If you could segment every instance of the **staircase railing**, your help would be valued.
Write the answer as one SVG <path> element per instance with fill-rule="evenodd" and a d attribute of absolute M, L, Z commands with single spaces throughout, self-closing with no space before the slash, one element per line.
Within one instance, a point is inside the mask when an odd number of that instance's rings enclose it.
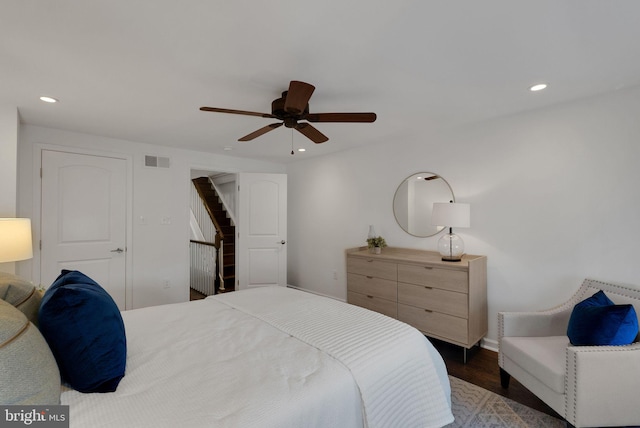
<path fill-rule="evenodd" d="M 207 242 L 214 247 L 216 251 L 215 257 L 211 260 L 217 260 L 215 267 L 215 272 L 213 276 L 215 279 L 214 292 L 225 291 L 224 269 L 221 267 L 224 266 L 224 237 L 221 226 L 216 219 L 215 216 L 208 205 L 201 202 L 206 198 L 201 193 L 199 188 L 194 185 L 191 189 L 195 189 L 199 202 L 198 206 L 205 210 L 207 214 L 206 218 L 210 219 L 213 225 L 213 230 L 210 232 L 214 234 L 213 239 L 213 243 Z M 210 178 L 208 183 L 213 184 Z"/>
<path fill-rule="evenodd" d="M 191 239 L 190 244 L 190 287 L 199 292 L 206 295 L 211 295 L 216 294 L 222 283 L 222 290 L 224 290 L 224 283 L 220 281 L 219 275 L 221 263 L 219 259 L 219 255 L 221 248 L 221 235 L 217 232 L 217 228 L 214 224 L 208 208 L 203 202 L 200 194 L 193 182 L 191 188 L 191 209 L 201 230 L 204 241 Z"/>
<path fill-rule="evenodd" d="M 211 215 L 212 220 L 218 232 L 216 236 L 216 247 L 218 251 L 217 278 L 218 289 L 223 292 L 225 291 L 224 269 L 222 268 L 224 265 L 224 236 L 221 231 L 222 230 L 215 218 L 215 216 Z M 233 211 L 227 202 L 225 198 L 221 197 L 219 199 L 225 211 L 229 217 L 232 225 L 236 225 L 235 217 Z M 210 177 L 208 181 L 218 195 L 223 195 L 224 193 Z"/>
<path fill-rule="evenodd" d="M 211 243 L 215 243 L 216 228 L 211 219 L 210 212 L 207 208 L 195 184 L 191 183 L 190 206 L 199 227 L 202 233 L 203 241 Z"/>
<path fill-rule="evenodd" d="M 190 242 L 190 287 L 199 292 L 206 295 L 211 295 L 216 294 L 216 282 L 218 267 L 219 263 L 216 263 L 216 249 L 214 243 L 192 240 Z"/>

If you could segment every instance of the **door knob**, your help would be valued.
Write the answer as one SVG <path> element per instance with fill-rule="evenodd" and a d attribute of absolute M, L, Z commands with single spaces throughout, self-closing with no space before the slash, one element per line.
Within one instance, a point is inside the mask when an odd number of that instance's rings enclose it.
<path fill-rule="evenodd" d="M 121 253 L 125 251 L 121 248 L 116 248 L 118 249 L 111 250 L 110 252 L 115 253 L 113 252 L 117 253 Z"/>
<path fill-rule="evenodd" d="M 284 240 L 283 240 L 279 243 L 283 245 L 287 242 Z"/>

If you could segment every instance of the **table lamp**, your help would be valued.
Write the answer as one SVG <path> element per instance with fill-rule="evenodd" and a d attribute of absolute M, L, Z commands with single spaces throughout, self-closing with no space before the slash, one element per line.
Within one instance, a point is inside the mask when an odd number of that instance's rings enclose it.
<path fill-rule="evenodd" d="M 449 233 L 442 236 L 438 242 L 438 249 L 442 257 L 442 261 L 451 261 L 453 262 L 460 261 L 464 252 L 464 244 L 463 240 L 452 232 L 453 227 L 470 227 L 470 205 L 465 203 L 455 203 L 452 201 L 449 203 L 434 203 L 432 213 L 431 224 L 436 226 L 449 227 Z"/>
<path fill-rule="evenodd" d="M 33 257 L 31 226 L 31 221 L 27 218 L 0 218 L 0 262 L 11 262 L 29 259 Z"/>

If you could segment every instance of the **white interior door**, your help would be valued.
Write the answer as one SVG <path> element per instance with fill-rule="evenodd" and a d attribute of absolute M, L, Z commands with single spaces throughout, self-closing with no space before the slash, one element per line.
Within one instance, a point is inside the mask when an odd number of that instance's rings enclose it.
<path fill-rule="evenodd" d="M 281 174 L 239 173 L 238 178 L 238 242 L 237 251 L 238 255 L 237 272 L 238 288 L 242 289 L 260 286 L 273 285 L 287 286 L 287 175 Z"/>
<path fill-rule="evenodd" d="M 43 150 L 42 154 L 41 219 L 41 283 L 46 286 L 51 285 L 62 269 L 79 270 L 93 279 L 111 295 L 121 310 L 126 309 L 126 203 L 127 161 L 123 159 L 47 150 Z"/>

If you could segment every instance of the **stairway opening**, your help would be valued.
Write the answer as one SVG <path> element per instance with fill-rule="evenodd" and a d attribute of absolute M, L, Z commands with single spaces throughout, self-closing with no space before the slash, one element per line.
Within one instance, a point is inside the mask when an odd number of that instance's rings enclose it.
<path fill-rule="evenodd" d="M 213 230 L 203 241 L 191 239 L 192 251 L 192 273 L 195 264 L 204 265 L 204 268 L 196 266 L 197 276 L 206 276 L 205 272 L 210 265 L 213 271 L 210 279 L 213 283 L 213 288 L 195 284 L 193 273 L 191 288 L 205 295 L 234 291 L 236 284 L 236 268 L 235 264 L 236 240 L 235 222 L 230 201 L 210 177 L 204 176 L 191 179 L 193 184 L 204 206 L 206 212 L 213 225 Z M 194 256 L 194 247 L 199 248 L 198 253 Z M 206 254 L 207 249 L 203 247 L 208 247 L 211 252 L 210 256 Z M 213 258 L 209 264 L 207 258 Z"/>

